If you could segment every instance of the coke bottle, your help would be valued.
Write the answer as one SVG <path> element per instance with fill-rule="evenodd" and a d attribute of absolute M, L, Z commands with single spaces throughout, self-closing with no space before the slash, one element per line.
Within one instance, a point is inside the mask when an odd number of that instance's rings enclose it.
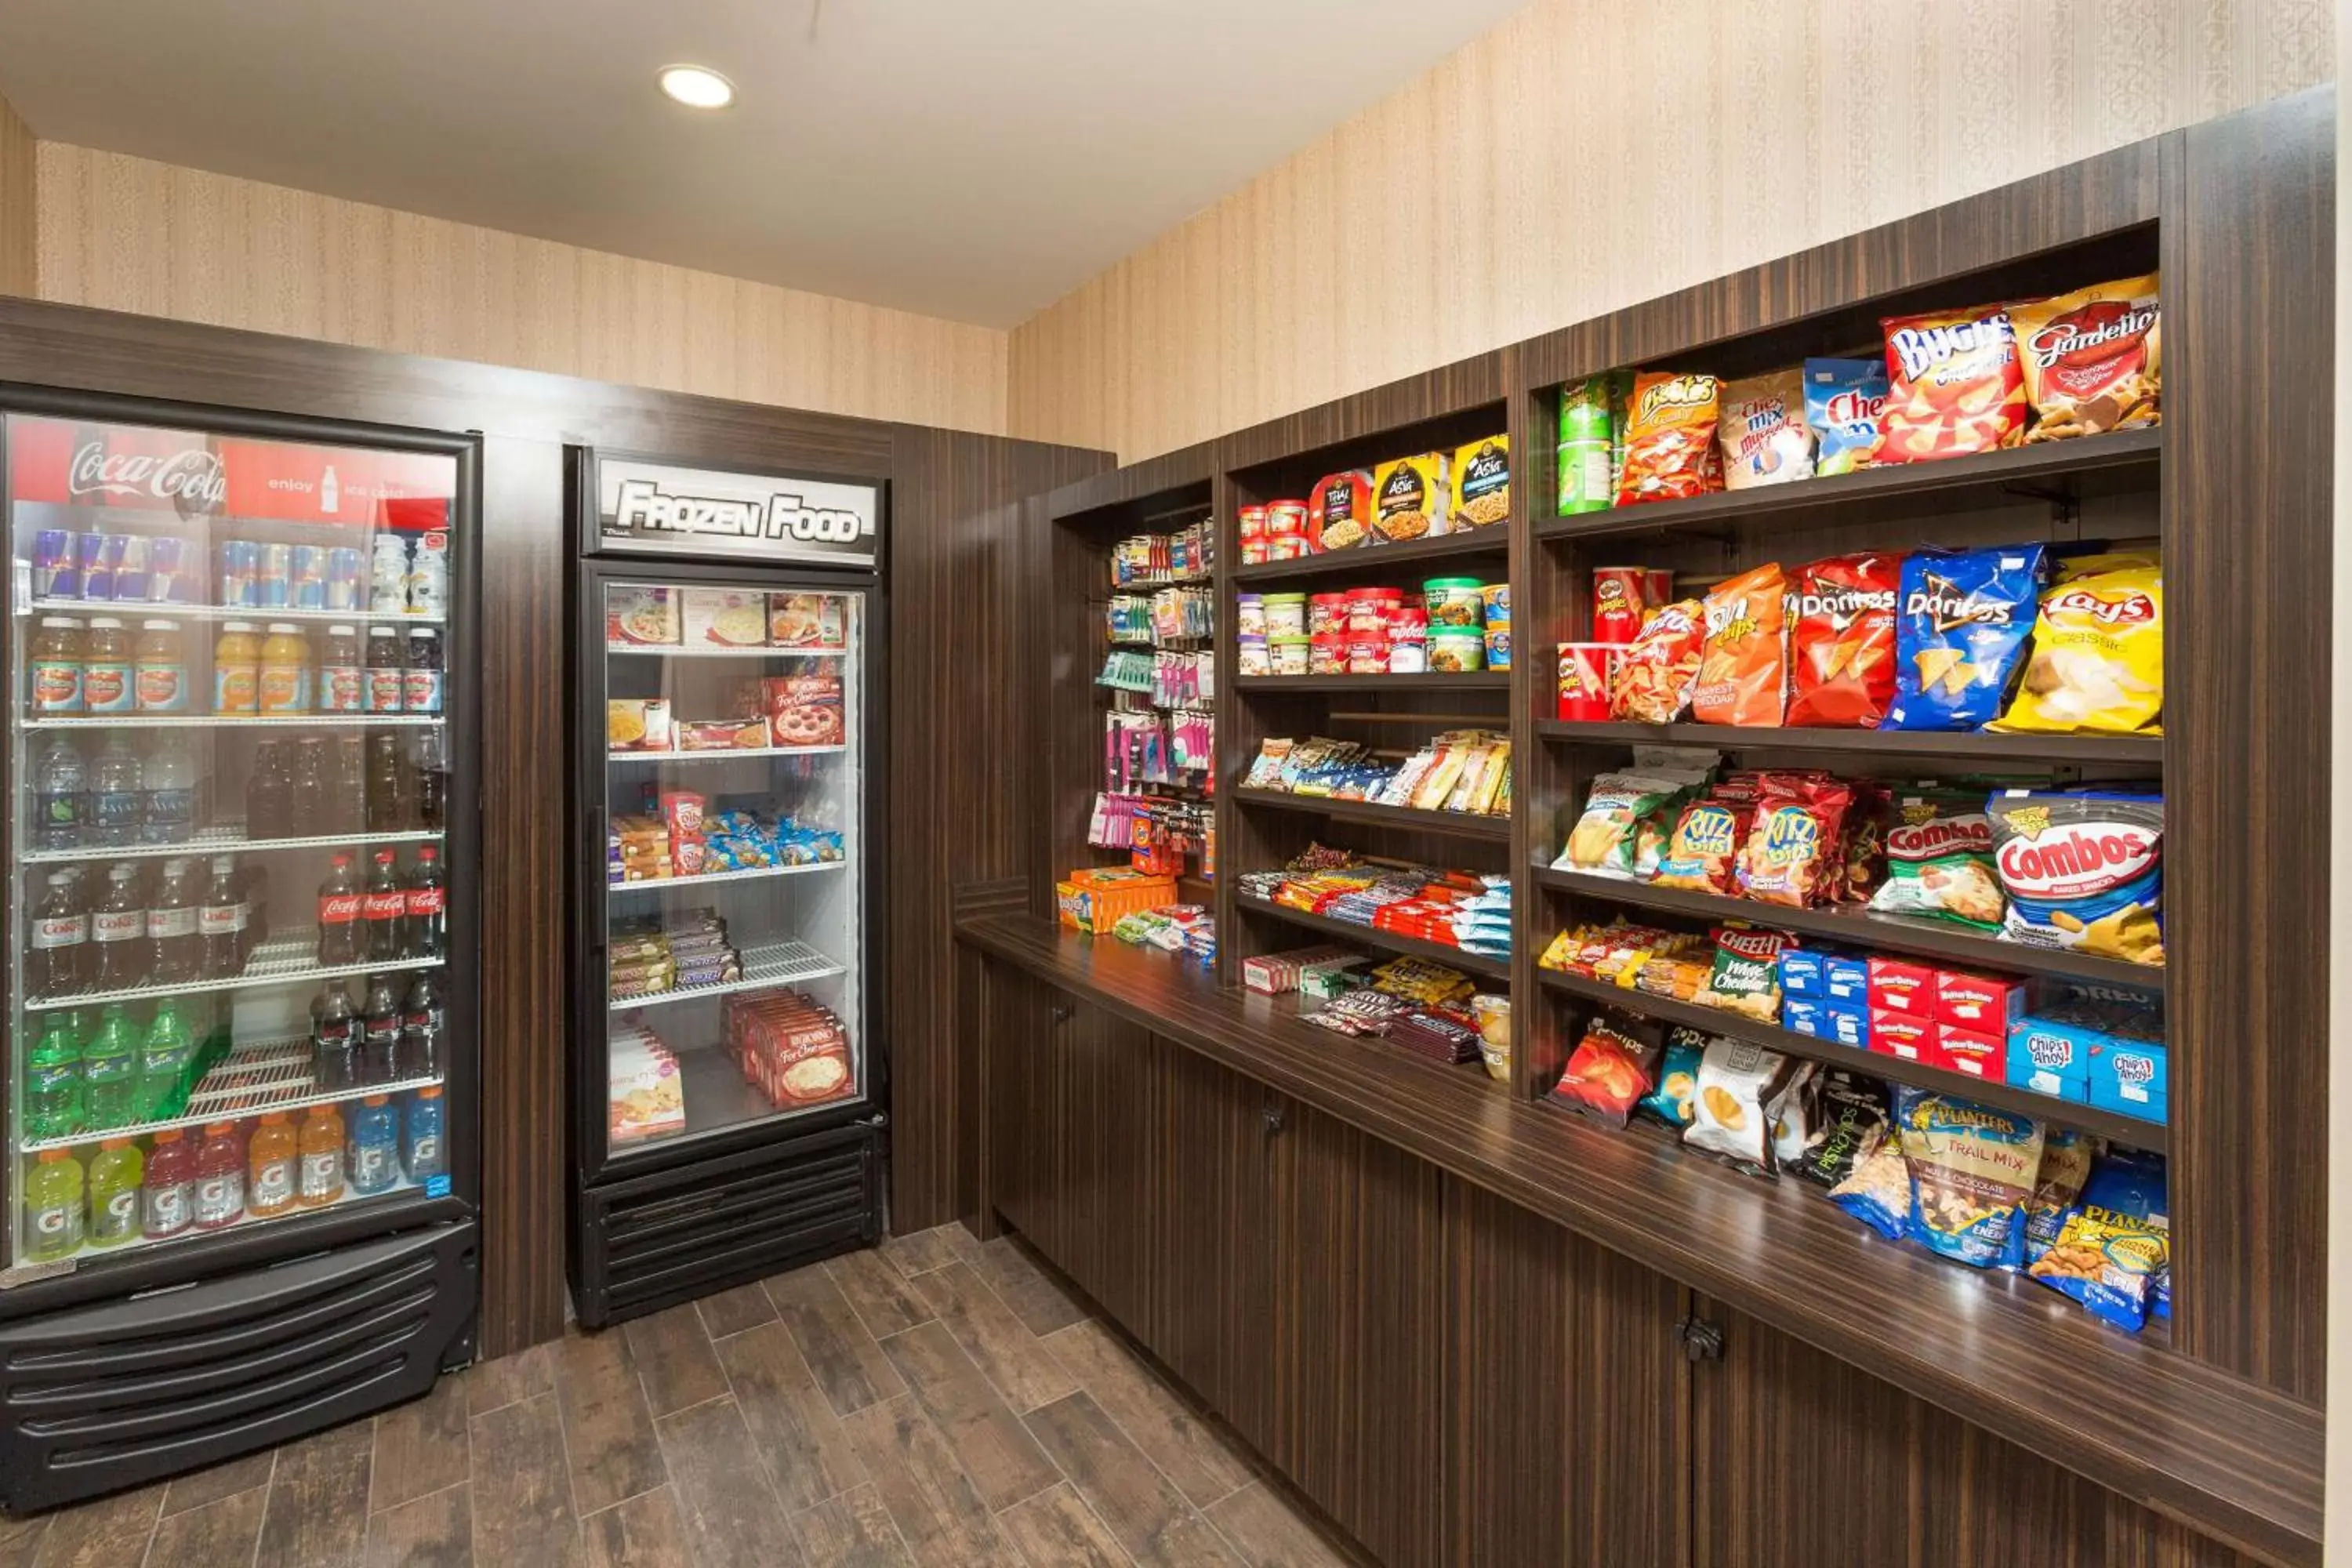
<path fill-rule="evenodd" d="M 121 862 L 110 868 L 106 887 L 90 915 L 91 988 L 104 993 L 133 989 L 147 984 L 154 952 L 150 942 L 148 907 L 142 882 L 142 868 L 134 862 Z"/>
<path fill-rule="evenodd" d="M 446 957 L 446 889 L 436 846 L 425 845 L 418 847 L 416 865 L 407 883 L 403 955 L 412 959 L 442 959 Z"/>
<path fill-rule="evenodd" d="M 199 978 L 204 955 L 199 916 L 201 894 L 194 874 L 194 862 L 184 858 L 164 861 L 162 887 L 147 909 L 146 927 L 149 952 L 149 984 L 181 984 Z"/>
<path fill-rule="evenodd" d="M 44 999 L 72 995 L 87 989 L 90 920 L 79 897 L 74 871 L 61 870 L 48 874 L 45 892 L 31 912 L 27 946 L 24 965 L 24 984 L 30 997 Z"/>
<path fill-rule="evenodd" d="M 369 736 L 365 786 L 366 830 L 371 833 L 400 832 L 409 827 L 404 766 L 397 732 L 385 731 Z"/>
<path fill-rule="evenodd" d="M 319 963 L 321 967 L 344 967 L 360 962 L 362 895 L 349 853 L 338 853 L 331 857 L 329 871 L 320 886 L 318 897 Z"/>
<path fill-rule="evenodd" d="M 336 834 L 357 834 L 366 829 L 366 747 L 365 737 L 356 732 L 337 737 L 330 776 L 327 816 L 331 825 L 326 831 Z"/>
<path fill-rule="evenodd" d="M 359 1081 L 365 1086 L 394 1082 L 398 1073 L 400 1043 L 404 1019 L 394 975 L 382 972 L 371 977 L 361 1023 L 361 1041 L 358 1069 Z"/>
<path fill-rule="evenodd" d="M 395 850 L 385 847 L 373 854 L 362 904 L 362 934 L 361 939 L 362 963 L 387 963 L 398 961 L 403 955 L 407 896 L 395 866 Z"/>
<path fill-rule="evenodd" d="M 328 983 L 311 1005 L 314 1082 L 320 1093 L 339 1092 L 357 1086 L 360 1026 L 357 1012 L 346 983 L 339 979 Z"/>
<path fill-rule="evenodd" d="M 444 1013 L 437 979 L 430 971 L 418 973 L 410 985 L 404 1010 L 398 1068 L 400 1079 L 406 1079 L 436 1076 L 440 1073 Z"/>
<path fill-rule="evenodd" d="M 415 735 L 410 794 L 416 827 L 438 832 L 446 829 L 448 777 L 445 735 L 436 729 L 420 730 Z"/>
<path fill-rule="evenodd" d="M 253 840 L 281 838 L 292 835 L 292 779 L 283 747 L 276 741 L 265 741 L 257 748 L 246 788 L 247 837 Z"/>
<path fill-rule="evenodd" d="M 327 837 L 341 830 L 332 822 L 329 774 L 329 742 L 325 738 L 314 736 L 303 738 L 297 746 L 291 778 L 290 826 L 292 836 L 299 837 Z"/>
<path fill-rule="evenodd" d="M 215 857 L 210 862 L 210 875 L 197 918 L 201 941 L 201 978 L 224 980 L 242 973 L 247 962 L 247 910 L 241 881 L 232 857 Z"/>

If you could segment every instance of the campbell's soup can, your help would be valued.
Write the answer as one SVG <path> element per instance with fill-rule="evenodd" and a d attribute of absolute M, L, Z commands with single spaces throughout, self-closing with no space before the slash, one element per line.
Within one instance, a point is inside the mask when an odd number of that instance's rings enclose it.
<path fill-rule="evenodd" d="M 1622 644 L 1633 641 L 1641 630 L 1648 596 L 1647 570 L 1640 567 L 1602 567 L 1594 569 L 1591 626 L 1591 640 L 1601 643 Z"/>

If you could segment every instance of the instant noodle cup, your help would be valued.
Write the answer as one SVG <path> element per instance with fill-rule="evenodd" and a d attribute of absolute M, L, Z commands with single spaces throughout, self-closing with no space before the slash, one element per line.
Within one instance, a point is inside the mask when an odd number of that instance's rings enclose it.
<path fill-rule="evenodd" d="M 1277 562 L 1304 559 L 1312 553 L 1307 541 L 1302 534 L 1267 538 L 1267 560 Z"/>
<path fill-rule="evenodd" d="M 1297 500 L 1280 500 L 1266 503 L 1266 531 L 1269 539 L 1306 538 L 1307 509 L 1305 501 Z"/>
<path fill-rule="evenodd" d="M 1245 546 L 1252 542 L 1264 540 L 1267 534 L 1267 508 L 1263 505 L 1245 505 L 1237 510 L 1237 539 Z"/>
<path fill-rule="evenodd" d="M 1490 627 L 1499 626 L 1507 626 L 1511 619 L 1511 599 L 1509 584 L 1506 582 L 1486 584 L 1481 590 L 1486 625 Z"/>
<path fill-rule="evenodd" d="M 1271 558 L 1269 542 L 1261 534 L 1240 542 L 1239 563 L 1245 565 L 1265 563 Z"/>
<path fill-rule="evenodd" d="M 1386 638 L 1391 611 L 1401 605 L 1401 592 L 1394 589 L 1373 587 L 1354 589 L 1345 595 L 1344 627 L 1352 634 L 1368 635 L 1376 633 Z"/>
<path fill-rule="evenodd" d="M 1307 597 L 1302 592 L 1264 595 L 1266 634 L 1271 637 L 1278 638 L 1288 636 L 1305 636 L 1308 632 Z"/>
<path fill-rule="evenodd" d="M 1326 635 L 1347 629 L 1349 596 L 1343 593 L 1327 593 L 1311 595 L 1307 604 L 1307 629 L 1311 637 Z"/>
<path fill-rule="evenodd" d="M 1372 674 L 1388 673 L 1390 667 L 1390 646 L 1385 637 L 1376 638 L 1352 635 L 1348 643 L 1347 672 L 1353 674 Z"/>
<path fill-rule="evenodd" d="M 1349 644 L 1346 634 L 1342 632 L 1311 636 L 1308 639 L 1308 673 L 1319 675 L 1346 673 Z"/>
<path fill-rule="evenodd" d="M 1267 637 L 1262 634 L 1255 636 L 1244 635 L 1238 640 L 1236 654 L 1237 672 L 1244 677 L 1271 675 L 1274 671 L 1272 655 Z"/>
<path fill-rule="evenodd" d="M 1254 593 L 1243 593 L 1236 595 L 1236 631 L 1243 637 L 1254 637 L 1263 639 L 1266 632 L 1265 610 L 1263 596 Z"/>
<path fill-rule="evenodd" d="M 1625 645 L 1610 642 L 1559 643 L 1558 718 L 1568 721 L 1606 722 L 1612 717 L 1610 690 L 1616 660 Z"/>
<path fill-rule="evenodd" d="M 1304 676 L 1310 673 L 1309 644 L 1307 637 L 1303 633 L 1270 634 L 1267 641 L 1273 658 L 1274 673 L 1278 676 Z"/>
<path fill-rule="evenodd" d="M 1511 667 L 1510 626 L 1506 623 L 1500 626 L 1489 625 L 1485 630 L 1486 668 L 1492 670 L 1505 670 Z"/>
<path fill-rule="evenodd" d="M 1430 621 L 1433 628 L 1456 627 L 1482 628 L 1484 624 L 1484 583 L 1477 578 L 1452 577 L 1428 580 L 1423 585 Z"/>
<path fill-rule="evenodd" d="M 1439 626 L 1433 628 L 1428 643 L 1428 665 L 1431 672 L 1459 673 L 1478 671 L 1485 667 L 1485 636 L 1481 628 L 1464 626 Z"/>

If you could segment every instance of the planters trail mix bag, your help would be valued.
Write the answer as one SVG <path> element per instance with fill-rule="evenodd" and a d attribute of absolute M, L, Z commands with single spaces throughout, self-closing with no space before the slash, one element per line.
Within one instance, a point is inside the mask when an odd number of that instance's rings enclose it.
<path fill-rule="evenodd" d="M 1964 552 L 1920 551 L 1904 560 L 1897 608 L 1896 691 L 1882 728 L 1901 731 L 1971 731 L 1995 721 L 2021 665 L 2044 572 L 2043 549 L 2037 543 Z"/>
<path fill-rule="evenodd" d="M 1958 1098 L 1902 1087 L 1897 1091 L 1897 1122 L 1901 1145 L 1912 1176 L 1913 1198 L 1907 1235 L 1927 1249 L 1971 1267 L 2014 1269 L 2023 1267 L 2024 1206 L 2033 1193 L 2040 1173 L 2043 1129 L 2036 1121 Z"/>
<path fill-rule="evenodd" d="M 1885 319 L 1886 364 L 1890 387 L 1877 462 L 1892 464 L 1928 460 L 1986 452 L 2020 444 L 2027 412 L 2023 379 L 2010 317 L 2000 307 Z"/>

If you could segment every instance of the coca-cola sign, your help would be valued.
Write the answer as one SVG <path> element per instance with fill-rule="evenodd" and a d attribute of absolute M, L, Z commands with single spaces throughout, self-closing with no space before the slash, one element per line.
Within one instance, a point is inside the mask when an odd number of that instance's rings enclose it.
<path fill-rule="evenodd" d="M 68 469 L 68 496 L 82 502 L 160 500 L 186 514 L 217 510 L 228 493 L 226 469 L 218 455 L 203 447 L 186 447 L 163 455 L 110 449 L 106 442 L 93 439 L 79 447 Z"/>

